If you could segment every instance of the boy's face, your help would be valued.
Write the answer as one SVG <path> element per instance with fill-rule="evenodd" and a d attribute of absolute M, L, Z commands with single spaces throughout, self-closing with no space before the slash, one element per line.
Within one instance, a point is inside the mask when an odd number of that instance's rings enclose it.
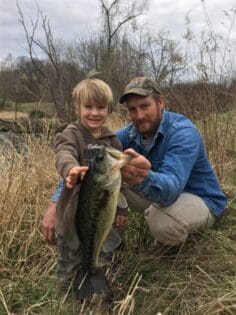
<path fill-rule="evenodd" d="M 79 106 L 78 112 L 80 119 L 81 123 L 89 129 L 91 133 L 96 133 L 101 131 L 101 129 L 105 122 L 109 112 L 108 110 L 108 106 L 106 105 L 101 105 L 85 104 L 87 105 L 83 105 Z"/>

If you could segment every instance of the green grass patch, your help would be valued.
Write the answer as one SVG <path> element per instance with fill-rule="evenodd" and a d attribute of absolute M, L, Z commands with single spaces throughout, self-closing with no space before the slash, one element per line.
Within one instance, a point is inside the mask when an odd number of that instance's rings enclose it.
<path fill-rule="evenodd" d="M 31 112 L 39 110 L 43 112 L 48 116 L 52 116 L 51 117 L 55 115 L 55 109 L 53 103 L 40 103 L 40 104 L 37 102 L 31 102 L 27 103 L 21 103 L 17 104 L 17 111 L 26 113 L 29 115 Z M 4 110 L 15 111 L 15 104 L 12 102 L 8 102 L 6 106 L 5 105 Z"/>

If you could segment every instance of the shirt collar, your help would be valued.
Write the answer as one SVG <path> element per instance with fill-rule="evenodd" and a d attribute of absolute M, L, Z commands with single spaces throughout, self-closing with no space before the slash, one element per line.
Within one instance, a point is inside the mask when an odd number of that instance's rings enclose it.
<path fill-rule="evenodd" d="M 160 125 L 155 134 L 153 137 L 153 141 L 154 139 L 155 141 L 158 136 L 160 133 L 163 137 L 167 129 L 168 119 L 168 110 L 167 112 L 164 108 Z M 137 129 L 133 123 L 131 123 L 130 126 L 131 127 L 129 133 L 130 140 L 131 139 L 140 139 L 140 133 L 138 129 Z"/>

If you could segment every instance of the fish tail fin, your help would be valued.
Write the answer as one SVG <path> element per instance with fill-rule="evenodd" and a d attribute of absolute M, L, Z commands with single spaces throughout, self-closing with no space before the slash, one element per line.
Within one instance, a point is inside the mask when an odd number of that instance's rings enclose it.
<path fill-rule="evenodd" d="M 89 298 L 95 294 L 102 294 L 109 297 L 112 297 L 112 292 L 109 285 L 104 272 L 100 269 L 99 269 L 92 273 L 83 273 L 81 270 L 77 276 L 76 282 L 77 284 L 76 292 L 77 296 L 78 299 L 82 299 Z"/>

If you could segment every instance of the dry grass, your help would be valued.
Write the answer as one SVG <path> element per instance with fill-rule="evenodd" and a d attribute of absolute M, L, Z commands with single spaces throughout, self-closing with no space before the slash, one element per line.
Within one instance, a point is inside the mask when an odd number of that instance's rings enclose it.
<path fill-rule="evenodd" d="M 224 186 L 231 197 L 231 204 L 229 213 L 212 229 L 190 238 L 186 244 L 180 248 L 155 248 L 144 219 L 131 212 L 129 216 L 129 226 L 126 232 L 127 248 L 122 252 L 117 252 L 113 260 L 108 266 L 107 272 L 114 291 L 115 299 L 111 313 L 120 315 L 135 314 L 155 315 L 159 312 L 163 314 L 235 314 L 236 306 L 236 232 L 235 228 L 236 218 L 236 206 L 234 197 L 236 193 L 235 173 L 223 178 Z M 55 188 L 58 178 L 54 166 L 54 153 L 47 141 L 47 137 L 38 139 L 31 136 L 25 138 L 25 144 L 22 148 L 24 154 L 18 153 L 9 143 L 7 155 L 1 148 L 0 157 L 1 173 L 0 201 L 0 314 L 17 314 L 21 315 L 32 314 L 62 314 L 101 314 L 96 301 L 89 306 L 79 305 L 70 295 L 59 298 L 57 290 L 57 284 L 55 275 L 56 267 L 56 257 L 55 248 L 45 244 L 40 231 L 41 220 L 50 197 Z M 119 116 L 113 116 L 111 123 L 114 129 L 118 128 L 123 123 Z M 223 143 L 222 152 L 228 152 L 230 145 L 230 139 Z M 235 150 L 227 158 L 228 163 L 235 161 Z"/>
<path fill-rule="evenodd" d="M 198 122 L 197 124 L 202 133 L 205 143 L 209 157 L 216 172 L 220 180 L 227 186 L 227 179 L 231 172 L 233 174 L 236 168 L 236 161 L 235 157 L 236 147 L 236 128 L 233 126 L 236 126 L 236 111 L 235 109 L 228 112 L 221 114 L 217 112 L 211 114 L 206 115 L 205 118 Z"/>
<path fill-rule="evenodd" d="M 108 118 L 106 122 L 106 125 L 110 130 L 115 131 L 123 127 L 127 124 L 127 120 L 126 119 L 122 114 L 115 112 L 113 112 Z"/>

